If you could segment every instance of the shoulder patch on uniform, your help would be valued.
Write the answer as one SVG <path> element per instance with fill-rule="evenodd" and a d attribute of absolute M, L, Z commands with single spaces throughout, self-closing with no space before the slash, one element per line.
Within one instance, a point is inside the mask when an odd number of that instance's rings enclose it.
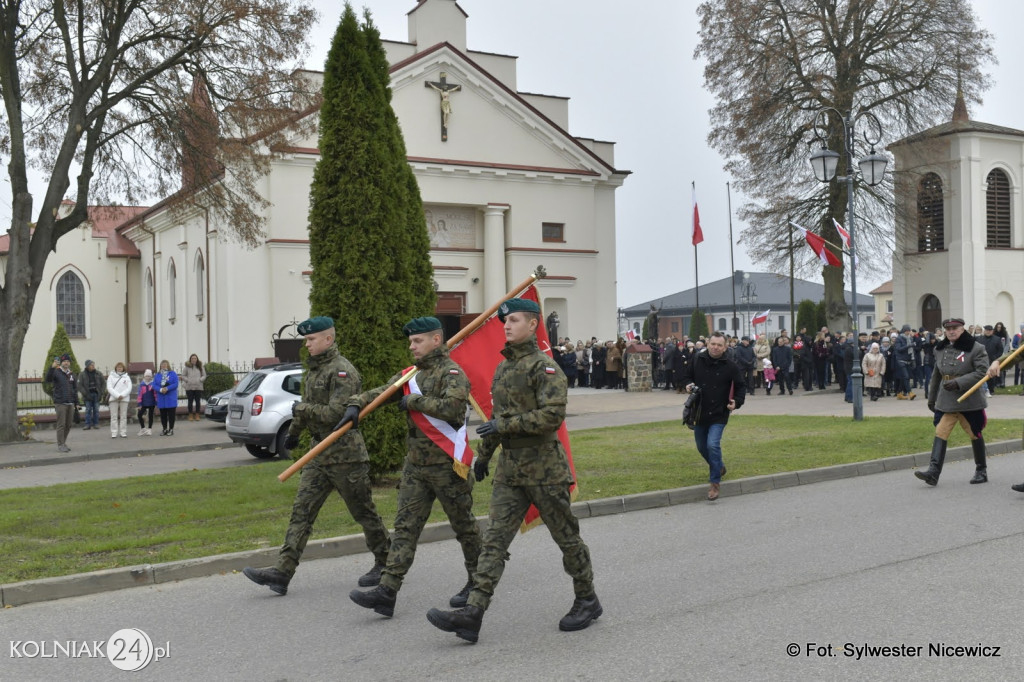
<path fill-rule="evenodd" d="M 340 378 L 347 378 L 348 374 L 346 371 L 338 371 L 336 375 Z"/>
<path fill-rule="evenodd" d="M 460 372 L 458 369 L 450 369 L 449 372 L 449 374 L 453 375 L 457 375 L 461 373 Z"/>
<path fill-rule="evenodd" d="M 545 366 L 545 373 L 548 374 L 554 374 L 556 373 L 556 369 L 552 367 L 549 367 Z"/>

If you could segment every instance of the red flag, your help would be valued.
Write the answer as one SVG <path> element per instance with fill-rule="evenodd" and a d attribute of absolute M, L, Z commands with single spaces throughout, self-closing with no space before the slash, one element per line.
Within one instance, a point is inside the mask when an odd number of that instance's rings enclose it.
<path fill-rule="evenodd" d="M 752 325 L 762 324 L 768 321 L 771 310 L 769 309 L 761 313 L 756 314 L 751 320 Z"/>
<path fill-rule="evenodd" d="M 505 345 L 504 325 L 495 315 L 451 350 L 450 357 L 462 367 L 471 383 L 471 393 L 486 419 L 490 419 L 493 411 L 491 388 L 495 371 L 500 363 L 505 359 L 501 352 Z M 575 469 L 571 452 L 569 434 L 564 420 L 556 433 L 566 452 L 573 482 L 570 488 L 571 499 L 575 499 L 577 492 Z M 539 348 L 548 355 L 552 356 L 551 347 L 545 326 L 540 323 L 536 332 Z M 538 510 L 531 505 L 526 514 L 520 531 L 524 532 L 540 522 Z M 520 297 L 540 303 L 535 286 L 530 286 Z"/>
<path fill-rule="evenodd" d="M 840 266 L 841 262 L 827 247 L 823 238 L 796 224 L 791 222 L 790 224 L 803 232 L 806 241 L 824 265 Z"/>
<path fill-rule="evenodd" d="M 834 217 L 833 222 L 835 227 L 841 236 L 845 245 L 849 249 L 850 247 L 850 237 L 849 232 L 842 227 Z"/>
<path fill-rule="evenodd" d="M 693 206 L 692 229 L 692 244 L 695 246 L 704 240 L 702 229 L 700 223 L 699 211 L 695 193 L 695 183 L 692 184 L 692 202 Z"/>
<path fill-rule="evenodd" d="M 627 330 L 625 335 L 626 341 L 630 341 L 635 339 L 637 338 L 637 334 L 634 329 L 630 329 L 628 330 Z"/>

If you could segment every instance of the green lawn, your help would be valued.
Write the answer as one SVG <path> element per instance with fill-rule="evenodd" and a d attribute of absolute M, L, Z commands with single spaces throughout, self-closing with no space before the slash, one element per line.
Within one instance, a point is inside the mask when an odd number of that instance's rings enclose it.
<path fill-rule="evenodd" d="M 157 563 L 230 552 L 278 546 L 283 538 L 299 476 L 283 484 L 275 478 L 287 464 L 275 461 L 248 466 L 0 491 L 0 584 L 144 563 Z M 929 450 L 934 431 L 927 418 L 872 418 L 858 424 L 848 418 L 743 416 L 732 420 L 725 433 L 723 447 L 729 480 Z M 707 468 L 694 446 L 691 432 L 673 422 L 580 431 L 572 437 L 580 501 L 697 484 L 707 480 Z M 325 538 L 359 532 L 336 495 L 325 504 L 312 537 Z M 373 499 L 388 526 L 395 515 L 395 480 L 376 486 Z M 984 433 L 990 442 L 1021 437 L 1021 423 L 1016 420 L 992 420 Z M 485 516 L 490 493 L 489 478 L 475 487 L 476 513 Z M 950 446 L 967 444 L 966 435 L 955 431 Z M 437 505 L 432 520 L 444 520 Z"/>

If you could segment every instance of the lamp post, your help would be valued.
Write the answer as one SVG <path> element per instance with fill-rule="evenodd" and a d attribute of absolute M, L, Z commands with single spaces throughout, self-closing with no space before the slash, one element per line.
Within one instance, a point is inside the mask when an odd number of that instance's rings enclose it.
<path fill-rule="evenodd" d="M 813 126 L 816 137 L 822 144 L 821 148 L 813 153 L 809 160 L 815 177 L 819 182 L 828 183 L 834 178 L 846 182 L 848 206 L 847 229 L 849 233 L 849 244 L 852 299 L 852 329 L 854 341 L 852 375 L 848 378 L 852 383 L 852 393 L 854 420 L 863 421 L 863 377 L 860 361 L 859 336 L 859 321 L 857 309 L 854 191 L 856 174 L 854 170 L 855 128 L 857 122 L 863 119 L 870 123 L 863 133 L 864 140 L 870 147 L 870 152 L 857 162 L 862 180 L 872 187 L 882 182 L 888 161 L 884 155 L 876 153 L 875 146 L 881 139 L 881 124 L 871 112 L 862 112 L 854 116 L 851 111 L 845 114 L 832 107 L 825 107 L 816 114 Z M 843 124 L 843 139 L 847 163 L 846 176 L 836 176 L 840 154 L 826 148 L 821 130 L 825 128 L 827 112 L 834 112 Z"/>
<path fill-rule="evenodd" d="M 747 336 L 752 335 L 753 330 L 749 327 L 751 318 L 750 313 L 750 308 L 751 304 L 756 304 L 757 300 L 756 289 L 756 285 L 750 284 L 750 273 L 744 271 L 743 276 L 742 294 L 739 301 L 745 306 L 745 313 L 746 321 L 744 327 L 749 330 Z"/>

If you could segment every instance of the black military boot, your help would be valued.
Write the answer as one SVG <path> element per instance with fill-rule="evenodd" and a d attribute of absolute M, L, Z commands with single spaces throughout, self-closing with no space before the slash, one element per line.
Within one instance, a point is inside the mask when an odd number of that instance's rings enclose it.
<path fill-rule="evenodd" d="M 443 611 L 433 608 L 428 611 L 427 618 L 432 625 L 447 632 L 454 632 L 456 636 L 472 643 L 476 643 L 482 623 L 483 610 L 476 606 L 468 605 L 462 608 L 452 611 Z"/>
<path fill-rule="evenodd" d="M 569 612 L 559 621 L 559 629 L 563 631 L 575 631 L 584 629 L 603 614 L 603 609 L 596 595 L 586 598 L 576 598 Z"/>
<path fill-rule="evenodd" d="M 916 477 L 924 481 L 929 485 L 934 486 L 936 485 L 940 476 L 946 453 L 947 445 L 947 441 L 937 437 L 934 437 L 930 463 L 929 468 L 925 471 L 918 470 L 914 472 Z"/>
<path fill-rule="evenodd" d="M 980 436 L 971 442 L 976 466 L 976 471 L 974 476 L 970 481 L 971 484 L 978 484 L 988 482 L 987 474 L 986 455 L 986 447 L 983 437 Z"/>
<path fill-rule="evenodd" d="M 466 606 L 468 602 L 468 596 L 473 587 L 473 583 L 471 578 L 460 591 L 455 595 L 451 597 L 449 603 L 452 608 L 461 608 Z"/>
<path fill-rule="evenodd" d="M 352 590 L 349 595 L 351 600 L 360 606 L 370 609 L 379 614 L 391 618 L 394 614 L 394 608 L 396 601 L 397 594 L 395 590 L 382 585 L 379 585 L 373 589 L 366 591 Z"/>
<path fill-rule="evenodd" d="M 248 567 L 243 569 L 243 574 L 248 578 L 257 584 L 267 586 L 272 591 L 281 595 L 285 595 L 291 578 L 276 568 L 260 569 Z"/>
<path fill-rule="evenodd" d="M 383 565 L 375 563 L 375 565 L 365 574 L 359 578 L 357 582 L 360 587 L 371 587 L 379 585 L 382 571 L 384 567 Z"/>

